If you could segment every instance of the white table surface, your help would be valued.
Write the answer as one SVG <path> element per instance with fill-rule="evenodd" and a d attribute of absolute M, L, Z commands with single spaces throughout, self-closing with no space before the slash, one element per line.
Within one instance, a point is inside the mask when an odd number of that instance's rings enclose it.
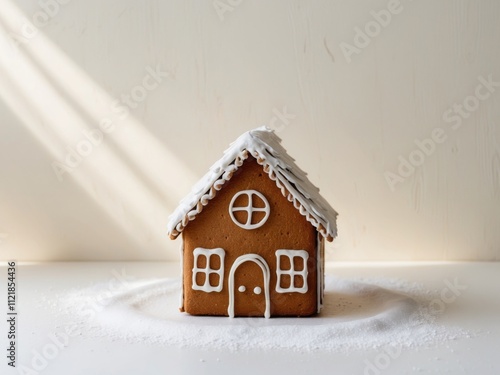
<path fill-rule="evenodd" d="M 500 374 L 500 263 L 430 263 L 386 264 L 344 264 L 328 264 L 327 273 L 343 278 L 393 278 L 420 283 L 431 290 L 441 290 L 444 280 L 458 278 L 467 288 L 453 304 L 440 318 L 442 324 L 458 326 L 481 333 L 473 337 L 448 342 L 430 348 L 406 349 L 396 358 L 380 374 Z M 373 361 L 380 352 L 376 350 L 346 354 L 316 352 L 304 354 L 282 351 L 256 351 L 232 353 L 220 351 L 189 349 L 128 343 L 78 336 L 72 338 L 67 346 L 39 372 L 27 372 L 31 374 L 133 374 L 294 374 L 378 374 L 366 371 L 366 361 Z M 19 264 L 17 270 L 18 292 L 18 333 L 17 364 L 29 367 L 35 352 L 48 343 L 48 336 L 59 328 L 61 324 L 49 308 L 40 308 L 40 298 L 58 294 L 70 288 L 78 288 L 109 280 L 113 270 L 122 270 L 138 279 L 174 277 L 179 275 L 179 263 L 151 262 L 118 262 Z M 6 264 L 3 262 L 0 272 L 1 303 L 5 306 L 0 311 L 6 311 Z M 22 373 L 7 366 L 5 354 L 0 361 L 0 374 L 8 375 Z M 0 323 L 0 334 L 5 352 L 7 329 L 6 312 Z"/>

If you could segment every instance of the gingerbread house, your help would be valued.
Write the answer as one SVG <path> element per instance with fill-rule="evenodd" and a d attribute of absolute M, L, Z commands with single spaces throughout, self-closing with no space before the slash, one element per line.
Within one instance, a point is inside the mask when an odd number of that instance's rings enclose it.
<path fill-rule="evenodd" d="M 319 193 L 319 189 L 315 187 L 282 146 L 280 138 L 270 128 L 262 127 L 245 133 L 232 143 L 221 159 L 216 162 L 171 215 L 168 227 L 170 239 L 182 236 L 182 299 L 181 310 L 194 315 L 247 316 L 310 316 L 319 312 L 323 302 L 324 278 L 324 242 L 335 239 L 337 213 Z"/>

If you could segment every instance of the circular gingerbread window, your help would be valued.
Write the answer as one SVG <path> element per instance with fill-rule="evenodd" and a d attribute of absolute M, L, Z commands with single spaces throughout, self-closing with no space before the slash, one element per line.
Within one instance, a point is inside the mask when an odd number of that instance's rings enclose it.
<path fill-rule="evenodd" d="M 265 224 L 270 214 L 270 208 L 269 203 L 263 194 L 254 190 L 245 190 L 239 192 L 233 196 L 229 206 L 229 213 L 234 223 L 243 229 L 250 230 L 258 228 Z"/>

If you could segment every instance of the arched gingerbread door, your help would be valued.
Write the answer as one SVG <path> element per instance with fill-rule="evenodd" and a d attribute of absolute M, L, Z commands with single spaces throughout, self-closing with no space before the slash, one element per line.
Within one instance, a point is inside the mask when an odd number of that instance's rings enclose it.
<path fill-rule="evenodd" d="M 263 316 L 266 318 L 270 318 L 270 300 L 269 293 L 270 271 L 266 261 L 260 255 L 254 254 L 246 254 L 237 258 L 231 267 L 229 275 L 229 297 L 228 314 L 230 317 L 239 316 Z"/>

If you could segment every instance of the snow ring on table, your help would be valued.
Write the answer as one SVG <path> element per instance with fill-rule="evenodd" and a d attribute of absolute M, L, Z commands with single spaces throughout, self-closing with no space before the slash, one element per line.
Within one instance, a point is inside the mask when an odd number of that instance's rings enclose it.
<path fill-rule="evenodd" d="M 239 318 L 191 316 L 178 310 L 180 285 L 180 279 L 168 279 L 128 282 L 127 287 L 110 293 L 108 285 L 95 286 L 85 290 L 79 290 L 61 298 L 66 304 L 65 311 L 78 321 L 82 329 L 82 335 L 107 337 L 112 340 L 122 339 L 127 342 L 227 350 L 278 349 L 305 351 L 331 351 L 347 353 L 356 350 L 376 349 L 387 346 L 405 347 L 428 346 L 436 343 L 468 336 L 467 332 L 459 328 L 445 327 L 437 324 L 440 316 L 429 308 L 436 295 L 414 284 L 392 281 L 361 281 L 345 280 L 327 277 L 325 285 L 325 302 L 321 315 L 305 318 Z M 98 306 L 91 313 L 81 305 L 96 306 L 92 301 L 99 300 Z"/>

